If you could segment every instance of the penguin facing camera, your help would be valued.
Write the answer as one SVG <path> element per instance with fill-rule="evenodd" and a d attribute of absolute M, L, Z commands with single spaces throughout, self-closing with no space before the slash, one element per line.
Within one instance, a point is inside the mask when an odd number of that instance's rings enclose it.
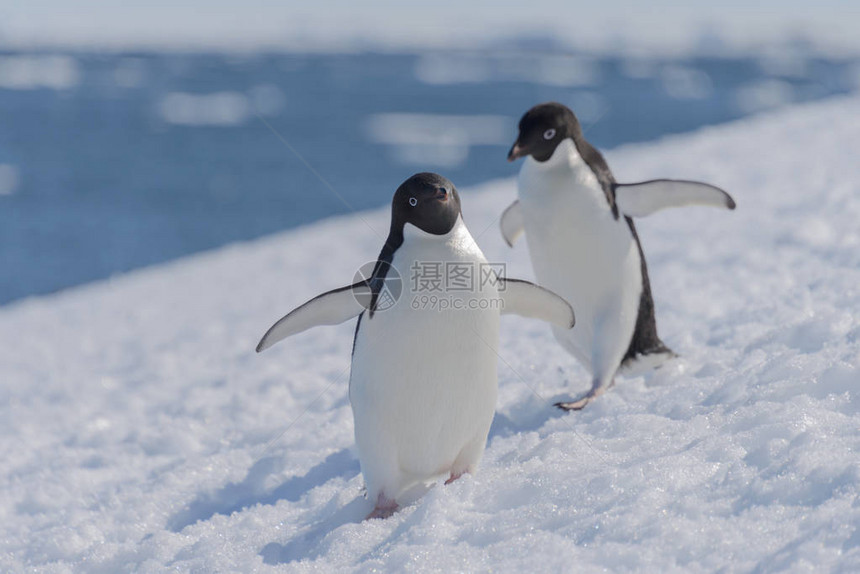
<path fill-rule="evenodd" d="M 336 325 L 357 316 L 348 393 L 354 417 L 356 445 L 368 495 L 375 507 L 367 518 L 384 518 L 396 511 L 408 489 L 444 477 L 446 484 L 475 471 L 483 453 L 495 409 L 500 315 L 512 313 L 551 322 L 558 330 L 569 330 L 575 322 L 571 305 L 553 293 L 529 282 L 497 277 L 470 290 L 446 289 L 436 295 L 448 302 L 444 307 L 415 305 L 426 276 L 402 282 L 396 277 L 399 302 L 381 307 L 381 296 L 395 279 L 391 270 L 419 270 L 431 263 L 467 266 L 487 266 L 487 261 L 463 222 L 459 195 L 452 182 L 437 174 L 421 173 L 408 178 L 396 191 L 392 203 L 390 230 L 370 278 L 320 295 L 294 310 L 272 326 L 259 343 L 258 352 L 291 335 L 318 325 Z"/>

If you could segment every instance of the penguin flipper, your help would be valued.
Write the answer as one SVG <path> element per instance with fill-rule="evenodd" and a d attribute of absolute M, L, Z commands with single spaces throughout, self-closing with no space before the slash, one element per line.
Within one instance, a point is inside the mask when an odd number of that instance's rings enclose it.
<path fill-rule="evenodd" d="M 715 186 L 701 182 L 682 180 L 659 179 L 639 183 L 625 184 L 612 183 L 616 205 L 621 212 L 630 217 L 644 217 L 666 208 L 693 205 L 706 205 L 726 208 L 730 210 L 735 209 L 736 204 L 732 197 L 725 191 Z"/>
<path fill-rule="evenodd" d="M 256 347 L 256 352 L 261 352 L 287 337 L 301 332 L 313 327 L 323 325 L 336 325 L 348 320 L 362 313 L 369 304 L 371 297 L 371 288 L 366 280 L 355 284 L 330 291 L 319 295 L 293 310 L 274 324 L 265 334 Z"/>
<path fill-rule="evenodd" d="M 540 319 L 566 329 L 572 328 L 575 323 L 575 314 L 569 303 L 551 291 L 527 281 L 514 279 L 499 278 L 499 295 L 503 303 L 501 314 L 516 314 L 524 317 Z"/>
<path fill-rule="evenodd" d="M 524 232 L 524 226 L 523 222 L 522 209 L 518 200 L 515 200 L 502 214 L 500 220 L 500 226 L 503 237 L 510 248 L 517 240 Z"/>

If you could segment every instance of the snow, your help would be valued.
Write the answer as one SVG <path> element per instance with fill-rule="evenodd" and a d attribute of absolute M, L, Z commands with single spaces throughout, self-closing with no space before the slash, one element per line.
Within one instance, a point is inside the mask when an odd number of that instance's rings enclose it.
<path fill-rule="evenodd" d="M 613 390 L 580 413 L 558 413 L 550 403 L 586 391 L 588 376 L 553 340 L 545 324 L 512 317 L 502 319 L 499 407 L 480 473 L 432 491 L 387 521 L 357 522 L 370 507 L 362 497 L 346 389 L 353 323 L 308 331 L 258 356 L 252 349 L 273 320 L 313 295 L 349 282 L 358 266 L 375 257 L 387 230 L 387 209 L 336 219 L 0 309 L 0 570 L 5 572 L 240 571 L 635 571 L 858 571 L 860 567 L 860 406 L 857 387 L 860 364 L 860 171 L 855 150 L 860 137 L 860 99 L 847 98 L 794 108 L 654 143 L 614 149 L 607 157 L 620 181 L 666 176 L 703 179 L 731 191 L 739 204 L 735 212 L 691 208 L 654 215 L 638 224 L 650 265 L 662 338 L 683 357 L 649 376 L 621 379 Z M 466 221 L 491 261 L 508 261 L 508 276 L 531 277 L 524 245 L 509 251 L 500 238 L 496 218 L 516 193 L 509 179 L 462 192 Z"/>

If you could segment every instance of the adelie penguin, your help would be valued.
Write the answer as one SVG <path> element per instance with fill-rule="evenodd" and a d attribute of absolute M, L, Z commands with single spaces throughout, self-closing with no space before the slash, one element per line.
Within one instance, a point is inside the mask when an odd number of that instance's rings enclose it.
<path fill-rule="evenodd" d="M 518 198 L 501 216 L 501 231 L 510 247 L 525 232 L 532 263 L 538 282 L 568 300 L 577 310 L 577 325 L 573 330 L 553 329 L 556 339 L 592 373 L 591 389 L 579 399 L 555 405 L 566 410 L 580 410 L 613 385 L 616 372 L 658 366 L 675 354 L 659 339 L 646 261 L 633 220 L 666 208 L 688 205 L 707 205 L 734 210 L 735 202 L 725 191 L 706 183 L 664 179 L 628 184 L 618 184 L 603 157 L 585 138 L 577 118 L 571 110 L 559 103 L 544 103 L 531 108 L 519 121 L 519 134 L 508 155 L 508 162 L 525 156 L 518 178 Z"/>
<path fill-rule="evenodd" d="M 484 451 L 497 397 L 497 354 L 500 314 L 514 313 L 551 322 L 561 333 L 574 325 L 574 312 L 568 303 L 551 292 L 526 281 L 507 279 L 493 274 L 487 282 L 474 275 L 472 289 L 448 288 L 438 281 L 439 266 L 452 265 L 478 273 L 488 270 L 486 259 L 463 223 L 459 194 L 450 180 L 435 174 L 421 173 L 411 177 L 396 190 L 392 203 L 390 232 L 369 279 L 317 296 L 288 314 L 269 329 L 257 347 L 258 353 L 286 337 L 318 325 L 334 325 L 359 316 L 354 337 L 349 393 L 354 419 L 355 439 L 368 496 L 375 505 L 368 518 L 390 516 L 411 487 L 443 477 L 447 483 L 475 470 Z M 395 293 L 402 284 L 402 293 L 394 304 L 383 296 Z M 446 305 L 427 305 L 431 295 Z"/>

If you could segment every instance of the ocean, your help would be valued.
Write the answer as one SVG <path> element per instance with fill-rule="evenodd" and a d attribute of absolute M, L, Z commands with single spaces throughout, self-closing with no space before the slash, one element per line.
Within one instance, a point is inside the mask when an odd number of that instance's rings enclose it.
<path fill-rule="evenodd" d="M 0 52 L 0 304 L 73 286 L 238 241 L 248 240 L 331 216 L 387 204 L 399 183 L 417 171 L 436 171 L 450 178 L 459 188 L 515 174 L 518 167 L 504 161 L 521 114 L 537 102 L 555 100 L 568 104 L 579 116 L 590 141 L 604 149 L 717 124 L 791 104 L 851 92 L 858 87 L 858 61 L 790 53 L 765 57 L 628 58 L 533 50 L 463 52 L 247 55 L 154 53 Z"/>

